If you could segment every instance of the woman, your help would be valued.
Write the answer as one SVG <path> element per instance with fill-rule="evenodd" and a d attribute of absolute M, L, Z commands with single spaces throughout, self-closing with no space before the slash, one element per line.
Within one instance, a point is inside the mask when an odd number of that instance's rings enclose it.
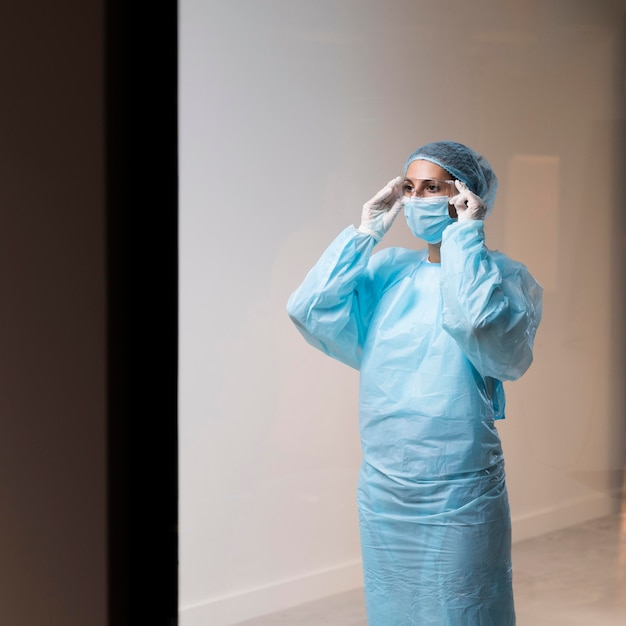
<path fill-rule="evenodd" d="M 487 161 L 468 147 L 454 142 L 438 142 L 424 145 L 409 156 L 402 176 L 394 179 L 363 207 L 361 226 L 346 228 L 334 241 L 289 300 L 287 312 L 309 343 L 361 372 L 359 415 L 363 457 L 359 481 L 358 500 L 368 622 L 372 626 L 509 626 L 515 624 L 510 553 L 510 516 L 501 443 L 493 420 L 504 418 L 503 380 L 516 380 L 531 365 L 534 336 L 541 316 L 541 288 L 523 265 L 485 247 L 483 220 L 493 207 L 498 181 Z M 391 248 L 370 254 L 402 208 L 413 235 L 427 242 L 427 250 Z"/>

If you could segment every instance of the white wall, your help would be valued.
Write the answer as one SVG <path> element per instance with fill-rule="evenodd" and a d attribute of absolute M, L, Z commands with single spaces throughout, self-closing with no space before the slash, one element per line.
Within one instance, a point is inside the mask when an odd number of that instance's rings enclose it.
<path fill-rule="evenodd" d="M 180 161 L 181 165 L 180 390 L 180 592 L 182 626 L 224 625 L 361 584 L 355 489 L 360 456 L 357 425 L 357 374 L 308 347 L 283 311 L 288 296 L 336 233 L 359 218 L 361 204 L 400 170 L 408 153 L 426 141 L 449 138 L 467 143 L 487 156 L 501 179 L 499 198 L 487 227 L 489 244 L 525 262 L 545 287 L 544 316 L 536 344 L 536 363 L 522 380 L 508 386 L 508 419 L 500 425 L 507 461 L 515 540 L 609 512 L 619 485 L 624 441 L 621 346 L 623 220 L 615 189 L 623 140 L 623 3 L 606 1 L 398 0 L 240 0 L 229 2 L 182 0 L 181 7 Z M 401 217 L 383 245 L 415 244 Z"/>

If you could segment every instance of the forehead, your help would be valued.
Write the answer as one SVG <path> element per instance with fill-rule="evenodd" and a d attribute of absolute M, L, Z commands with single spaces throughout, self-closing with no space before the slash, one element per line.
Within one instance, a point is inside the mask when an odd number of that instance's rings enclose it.
<path fill-rule="evenodd" d="M 411 162 L 407 169 L 406 176 L 407 178 L 416 179 L 435 179 L 446 180 L 454 178 L 446 170 L 435 164 L 429 161 L 419 159 Z"/>

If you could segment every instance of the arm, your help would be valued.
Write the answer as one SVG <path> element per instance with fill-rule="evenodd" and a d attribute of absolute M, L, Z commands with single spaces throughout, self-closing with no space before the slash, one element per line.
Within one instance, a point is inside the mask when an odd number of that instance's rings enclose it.
<path fill-rule="evenodd" d="M 519 377 L 530 367 L 535 333 L 541 317 L 541 303 L 542 289 L 522 264 L 513 261 L 504 255 L 491 253 L 484 244 L 484 226 L 481 220 L 461 220 L 445 229 L 442 244 L 442 273 L 443 327 L 458 343 L 481 375 L 503 380 L 513 380 Z"/>
<path fill-rule="evenodd" d="M 402 206 L 402 177 L 397 177 L 391 181 L 363 206 L 360 228 L 349 227 L 342 232 L 325 252 L 307 276 L 301 286 L 293 293 L 288 302 L 287 309 L 291 319 L 308 342 L 328 355 L 356 368 L 360 368 L 362 349 L 373 307 L 372 282 L 367 270 L 371 253 L 375 245 L 389 229 Z"/>
<path fill-rule="evenodd" d="M 361 352 L 371 313 L 371 283 L 367 275 L 367 265 L 376 240 L 373 236 L 360 232 L 353 227 L 347 227 L 332 243 L 289 299 L 286 311 L 298 329 L 308 342 L 326 354 L 356 369 L 360 368 Z"/>

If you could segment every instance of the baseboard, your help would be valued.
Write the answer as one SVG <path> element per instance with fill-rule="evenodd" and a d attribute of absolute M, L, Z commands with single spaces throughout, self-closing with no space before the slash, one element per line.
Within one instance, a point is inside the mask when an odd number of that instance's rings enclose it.
<path fill-rule="evenodd" d="M 547 533 L 611 514 L 620 510 L 621 491 L 616 489 L 614 493 L 598 493 L 566 503 L 559 503 L 556 507 L 540 510 L 523 516 L 512 516 L 512 537 L 514 543 L 543 535 Z"/>
<path fill-rule="evenodd" d="M 359 560 L 297 578 L 280 581 L 261 587 L 236 593 L 231 595 L 212 599 L 194 606 L 182 607 L 179 612 L 179 626 L 230 626 L 249 619 L 276 612 L 332 595 L 357 588 L 362 586 L 362 564 Z"/>
<path fill-rule="evenodd" d="M 297 578 L 280 581 L 261 587 L 209 600 L 194 606 L 180 607 L 179 626 L 232 626 L 237 623 L 283 610 L 328 596 L 362 587 L 362 565 L 360 560 Z M 617 491 L 613 494 L 601 493 L 522 516 L 512 517 L 513 541 L 518 542 L 619 511 L 621 493 Z"/>

